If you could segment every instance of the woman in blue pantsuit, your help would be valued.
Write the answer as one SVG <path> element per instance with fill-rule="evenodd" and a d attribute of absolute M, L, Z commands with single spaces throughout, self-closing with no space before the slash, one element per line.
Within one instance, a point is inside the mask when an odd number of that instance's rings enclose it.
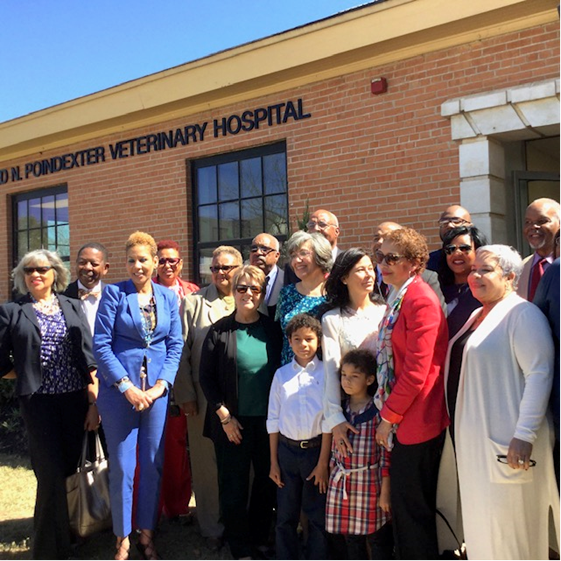
<path fill-rule="evenodd" d="M 138 496 L 135 517 L 139 532 L 137 547 L 144 559 L 158 559 L 153 539 L 156 521 L 164 450 L 164 433 L 167 405 L 167 390 L 173 383 L 179 364 L 183 342 L 181 325 L 176 298 L 173 292 L 152 282 L 151 278 L 157 263 L 157 247 L 153 237 L 142 232 L 134 232 L 126 242 L 126 265 L 130 280 L 107 286 L 101 300 L 96 319 L 94 341 L 94 354 L 98 362 L 98 377 L 100 381 L 98 404 L 103 421 L 108 447 L 110 465 L 110 490 L 114 532 L 117 537 L 115 559 L 128 559 L 130 548 L 129 535 L 132 529 L 133 480 L 137 461 L 139 465 Z"/>

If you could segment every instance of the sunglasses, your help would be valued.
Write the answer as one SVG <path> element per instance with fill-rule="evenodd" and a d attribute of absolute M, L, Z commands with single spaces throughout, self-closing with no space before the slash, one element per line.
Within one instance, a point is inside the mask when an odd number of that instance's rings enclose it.
<path fill-rule="evenodd" d="M 465 254 L 466 254 L 472 251 L 472 246 L 470 245 L 465 244 L 462 244 L 458 245 L 448 245 L 443 248 L 446 255 L 451 255 L 458 250 Z"/>
<path fill-rule="evenodd" d="M 259 251 L 265 255 L 267 255 L 272 252 L 275 251 L 274 249 L 263 245 L 251 245 L 250 248 L 251 253 L 256 253 Z"/>
<path fill-rule="evenodd" d="M 165 258 L 163 257 L 158 260 L 158 262 L 160 266 L 164 266 L 168 264 L 173 267 L 177 266 L 181 260 L 180 258 Z"/>
<path fill-rule="evenodd" d="M 42 266 L 38 267 L 24 267 L 23 270 L 26 275 L 30 275 L 36 272 L 41 275 L 45 275 L 48 271 L 52 269 L 52 267 L 50 266 Z"/>
<path fill-rule="evenodd" d="M 375 252 L 375 259 L 378 264 L 382 264 L 385 261 L 386 264 L 390 266 L 396 265 L 398 261 L 404 257 L 398 254 L 389 253 L 384 255 L 380 250 Z"/>
<path fill-rule="evenodd" d="M 228 273 L 234 269 L 238 268 L 238 266 L 234 265 L 231 265 L 227 266 L 211 266 L 209 270 L 213 273 L 218 273 L 221 271 L 225 272 L 223 273 Z"/>
<path fill-rule="evenodd" d="M 257 286 L 241 285 L 236 285 L 235 289 L 238 293 L 243 294 L 247 293 L 249 289 L 255 295 L 259 295 L 262 291 L 261 287 Z"/>

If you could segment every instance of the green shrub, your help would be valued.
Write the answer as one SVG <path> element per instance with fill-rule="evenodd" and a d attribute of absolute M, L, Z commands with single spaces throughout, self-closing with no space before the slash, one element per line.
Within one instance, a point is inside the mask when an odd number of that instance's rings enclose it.
<path fill-rule="evenodd" d="M 15 395 L 15 380 L 8 380 L 0 379 L 0 452 L 25 456 L 28 454 L 26 433 L 23 421 L 19 409 L 17 398 Z"/>

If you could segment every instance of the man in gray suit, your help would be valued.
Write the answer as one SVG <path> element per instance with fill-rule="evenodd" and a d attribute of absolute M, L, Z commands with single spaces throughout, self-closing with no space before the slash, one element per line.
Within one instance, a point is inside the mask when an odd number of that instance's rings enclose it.
<path fill-rule="evenodd" d="M 523 233 L 530 247 L 534 252 L 523 261 L 523 269 L 518 283 L 517 292 L 520 296 L 532 302 L 539 282 L 544 273 L 554 261 L 554 237 L 560 226 L 560 206 L 557 201 L 546 198 L 541 198 L 533 201 L 526 209 Z"/>
<path fill-rule="evenodd" d="M 266 292 L 259 310 L 274 319 L 279 294 L 280 290 L 284 284 L 284 272 L 276 265 L 280 256 L 280 245 L 278 239 L 271 235 L 266 233 L 259 233 L 253 240 L 250 249 L 250 264 L 259 268 L 263 271 L 266 277 Z"/>

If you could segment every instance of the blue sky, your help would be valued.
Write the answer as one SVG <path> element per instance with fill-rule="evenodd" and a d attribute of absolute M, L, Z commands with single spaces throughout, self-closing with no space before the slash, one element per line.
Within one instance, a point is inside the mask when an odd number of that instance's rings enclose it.
<path fill-rule="evenodd" d="M 279 1 L 253 0 L 0 0 L 0 123 L 8 120 L 194 60 L 210 54 L 312 22 L 362 4 L 366 0 L 285 0 Z"/>

